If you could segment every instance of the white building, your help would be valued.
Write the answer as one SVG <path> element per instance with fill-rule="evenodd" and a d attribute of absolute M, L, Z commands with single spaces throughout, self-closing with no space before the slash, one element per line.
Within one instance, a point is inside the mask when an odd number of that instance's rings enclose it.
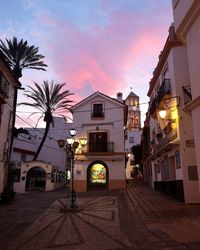
<path fill-rule="evenodd" d="M 198 191 L 200 194 L 200 134 L 199 130 L 200 118 L 200 85 L 199 83 L 200 75 L 199 65 L 200 59 L 200 1 L 198 0 L 180 0 L 182 1 L 172 0 L 174 20 L 175 32 L 177 36 L 182 42 L 185 46 L 187 53 L 187 61 L 188 65 L 189 77 L 187 84 L 187 88 L 184 89 L 184 93 L 188 100 L 186 103 L 184 110 L 190 114 L 192 118 L 192 122 L 194 131 L 194 137 L 196 156 L 196 164 L 198 173 L 199 187 Z"/>
<path fill-rule="evenodd" d="M 56 189 L 63 185 L 65 181 L 63 177 L 65 174 L 66 169 L 70 167 L 67 161 L 66 156 L 66 151 L 60 149 L 58 145 L 57 140 L 65 138 L 69 135 L 69 127 L 72 127 L 71 123 L 67 123 L 60 117 L 54 117 L 54 126 L 50 126 L 49 132 L 42 149 L 38 157 L 37 161 L 31 162 L 36 151 L 39 145 L 44 133 L 44 128 L 32 128 L 18 129 L 18 136 L 14 138 L 10 164 L 12 168 L 15 172 L 15 181 L 14 188 L 16 192 L 24 192 L 28 190 L 40 188 L 40 183 L 45 190 L 51 190 L 50 187 L 45 184 L 46 178 L 45 176 L 52 173 L 51 179 L 55 186 L 51 185 L 51 188 Z M 45 168 L 45 162 L 49 165 L 48 172 Z M 48 177 L 46 182 L 48 184 Z"/>
<path fill-rule="evenodd" d="M 151 153 L 146 160 L 146 171 L 148 174 L 148 180 L 154 188 L 158 190 L 182 200 L 186 203 L 196 203 L 200 202 L 200 194 L 198 188 L 198 180 L 195 153 L 192 120 L 190 116 L 184 111 L 186 101 L 183 90 L 189 82 L 189 76 L 187 60 L 187 52 L 185 47 L 175 35 L 173 26 L 171 26 L 169 30 L 169 35 L 162 52 L 159 57 L 159 61 L 151 79 L 148 94 L 150 98 L 150 103 L 148 119 L 149 127 Z M 160 112 L 162 109 L 162 115 Z"/>
<path fill-rule="evenodd" d="M 88 142 L 86 148 L 80 148 L 76 151 L 74 167 L 74 185 L 75 191 L 84 191 L 106 189 L 110 189 L 125 188 L 125 163 L 124 140 L 124 118 L 125 106 L 120 98 L 117 100 L 99 92 L 96 92 L 75 105 L 71 109 L 73 116 L 73 125 L 77 132 L 76 140 L 82 138 L 86 138 Z"/>
<path fill-rule="evenodd" d="M 2 55 L 0 53 L 0 197 L 5 187 L 7 179 L 9 162 L 9 156 L 11 140 L 12 127 L 13 115 L 13 102 L 15 89 L 17 89 L 20 85 L 19 81 L 16 80 L 11 70 L 4 60 Z"/>

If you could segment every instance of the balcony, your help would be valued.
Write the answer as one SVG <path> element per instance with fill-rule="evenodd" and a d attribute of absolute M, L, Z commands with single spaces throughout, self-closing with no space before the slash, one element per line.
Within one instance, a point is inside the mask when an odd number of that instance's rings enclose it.
<path fill-rule="evenodd" d="M 171 94 L 170 79 L 164 79 L 158 91 L 157 96 L 157 104 L 158 104 L 163 100 L 165 96 Z"/>
<path fill-rule="evenodd" d="M 165 97 L 170 94 L 171 94 L 170 79 L 164 79 L 159 89 L 157 94 L 152 102 L 150 106 L 150 114 L 153 116 L 154 115 L 157 108 L 160 103 L 164 98 Z"/>
<path fill-rule="evenodd" d="M 153 154 L 155 154 L 161 150 L 163 148 L 167 149 L 168 144 L 169 146 L 172 144 L 170 144 L 173 140 L 177 139 L 177 131 L 178 130 L 174 129 L 170 131 L 166 136 L 161 138 L 162 139 L 159 139 L 155 147 L 154 146 Z"/>
<path fill-rule="evenodd" d="M 114 142 L 96 143 L 98 144 L 90 143 L 90 141 L 87 145 L 82 151 L 83 154 L 100 155 L 101 155 L 105 154 L 106 155 L 114 152 Z"/>
<path fill-rule="evenodd" d="M 182 89 L 183 89 L 183 93 L 184 103 L 185 105 L 192 101 L 192 100 L 191 85 L 186 85 L 188 86 L 183 86 Z"/>

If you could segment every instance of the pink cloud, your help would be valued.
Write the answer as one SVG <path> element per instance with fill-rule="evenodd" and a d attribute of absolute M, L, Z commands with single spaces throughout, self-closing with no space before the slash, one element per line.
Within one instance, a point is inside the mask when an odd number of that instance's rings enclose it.
<path fill-rule="evenodd" d="M 65 21 L 58 18 L 52 18 L 51 16 L 44 15 L 38 20 L 38 24 L 42 27 L 43 31 L 39 33 L 35 27 L 35 33 L 39 42 L 43 47 L 43 53 L 46 57 L 49 68 L 46 77 L 49 73 L 49 81 L 53 78 L 58 81 L 67 83 L 66 88 L 75 94 L 72 100 L 79 101 L 95 91 L 99 90 L 108 95 L 115 96 L 118 91 L 124 92 L 130 89 L 130 84 L 134 82 L 134 92 L 141 96 L 146 96 L 148 89 L 148 83 L 151 77 L 152 72 L 157 63 L 158 56 L 163 46 L 168 34 L 169 20 L 169 10 L 163 9 L 161 5 L 152 7 L 156 13 L 144 12 L 143 16 L 139 13 L 125 9 L 116 11 L 110 14 L 107 25 L 102 26 L 92 25 L 86 30 L 78 28 L 71 23 Z M 104 2 L 104 9 L 110 11 L 111 7 Z M 42 71 L 42 79 L 46 80 Z"/>
<path fill-rule="evenodd" d="M 45 18 L 45 23 L 55 28 L 54 32 L 55 40 L 46 41 L 48 50 L 51 51 L 51 57 L 55 61 L 49 61 L 49 64 L 53 64 L 58 77 L 63 81 L 70 82 L 72 83 L 74 91 L 84 86 L 87 82 L 91 82 L 94 90 L 99 90 L 107 93 L 108 94 L 118 91 L 124 86 L 126 71 L 140 60 L 145 56 L 153 57 L 158 56 L 161 45 L 163 42 L 163 36 L 160 35 L 163 30 L 158 23 L 157 27 L 156 25 L 149 22 L 144 31 L 142 25 L 136 25 L 139 16 L 133 16 L 128 12 L 119 12 L 112 16 L 110 25 L 97 31 L 93 29 L 86 34 L 68 23 L 63 22 L 59 20 L 53 20 L 49 18 Z"/>

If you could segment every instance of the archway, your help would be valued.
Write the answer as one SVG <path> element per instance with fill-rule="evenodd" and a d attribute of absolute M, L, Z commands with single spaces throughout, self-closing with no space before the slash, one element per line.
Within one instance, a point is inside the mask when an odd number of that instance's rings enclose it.
<path fill-rule="evenodd" d="M 109 175 L 108 167 L 107 166 L 104 162 L 100 161 L 95 161 L 91 163 L 90 163 L 87 169 L 87 189 L 88 191 L 95 190 L 99 190 L 108 189 Z"/>
<path fill-rule="evenodd" d="M 37 167 L 39 166 L 31 168 L 27 173 L 26 178 L 26 184 L 25 189 L 26 191 L 35 190 L 45 190 L 46 182 L 46 173 L 44 169 L 40 167 Z"/>

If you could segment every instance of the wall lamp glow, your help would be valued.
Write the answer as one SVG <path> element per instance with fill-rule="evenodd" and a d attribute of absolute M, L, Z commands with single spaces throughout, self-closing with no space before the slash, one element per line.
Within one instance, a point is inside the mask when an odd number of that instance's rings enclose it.
<path fill-rule="evenodd" d="M 161 119 L 165 119 L 167 114 L 167 111 L 164 109 L 163 109 L 159 111 L 159 115 Z"/>

